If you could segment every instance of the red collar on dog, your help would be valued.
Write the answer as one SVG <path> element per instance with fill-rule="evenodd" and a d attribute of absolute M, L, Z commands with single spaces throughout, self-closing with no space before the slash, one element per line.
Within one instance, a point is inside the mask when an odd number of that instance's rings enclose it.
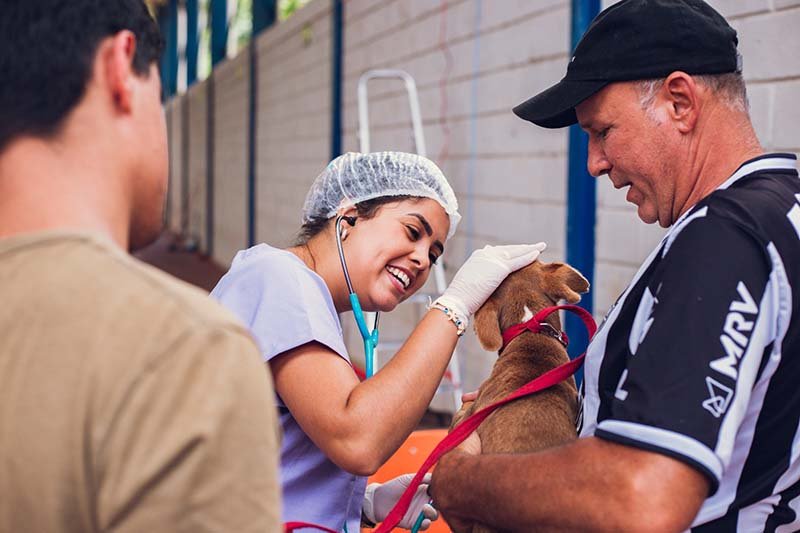
<path fill-rule="evenodd" d="M 543 334 L 556 339 L 566 348 L 568 346 L 569 340 L 565 332 L 556 330 L 553 326 L 544 321 L 549 315 L 561 309 L 569 310 L 578 314 L 586 326 L 590 331 L 590 338 L 593 333 L 594 322 L 590 314 L 582 308 L 572 305 L 564 305 L 562 306 L 552 306 L 543 309 L 526 322 L 514 325 L 502 332 L 503 345 L 500 350 L 500 354 L 510 342 L 515 338 L 526 331 Z"/>

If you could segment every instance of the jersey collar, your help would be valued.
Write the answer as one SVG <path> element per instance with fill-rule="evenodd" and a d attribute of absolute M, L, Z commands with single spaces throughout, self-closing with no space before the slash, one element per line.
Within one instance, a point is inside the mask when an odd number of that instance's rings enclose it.
<path fill-rule="evenodd" d="M 797 175 L 797 155 L 789 153 L 773 153 L 761 155 L 745 162 L 724 182 L 715 190 L 726 189 L 740 179 L 756 172 L 760 172 L 769 170 L 792 171 Z M 669 232 L 674 228 L 678 227 L 686 218 L 696 211 L 696 208 L 699 202 L 695 206 L 688 210 L 671 225 Z"/>

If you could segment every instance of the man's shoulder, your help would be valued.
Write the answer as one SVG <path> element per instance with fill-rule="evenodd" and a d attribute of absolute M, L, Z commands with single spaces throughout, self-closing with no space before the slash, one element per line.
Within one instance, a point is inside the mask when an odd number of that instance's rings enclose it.
<path fill-rule="evenodd" d="M 800 181 L 796 168 L 789 168 L 787 164 L 794 164 L 793 160 L 772 157 L 754 161 L 747 164 L 718 189 L 701 201 L 699 205 L 708 205 L 711 214 L 724 216 L 750 224 L 754 217 L 767 217 L 783 206 L 789 208 L 797 202 L 797 196 L 800 192 Z M 771 167 L 770 163 L 777 162 L 775 167 Z M 759 167 L 759 162 L 763 167 Z"/>
<path fill-rule="evenodd" d="M 9 242 L 0 242 L 0 271 L 5 269 L 21 280 L 26 280 L 26 296 L 34 300 L 48 299 L 57 313 L 71 307 L 80 308 L 83 314 L 111 317 L 118 313 L 120 323 L 139 322 L 142 332 L 161 329 L 155 320 L 159 317 L 169 321 L 170 329 L 174 331 L 197 326 L 210 327 L 215 325 L 242 329 L 232 316 L 200 290 L 136 259 L 103 238 L 88 234 L 57 232 L 49 232 Z"/>

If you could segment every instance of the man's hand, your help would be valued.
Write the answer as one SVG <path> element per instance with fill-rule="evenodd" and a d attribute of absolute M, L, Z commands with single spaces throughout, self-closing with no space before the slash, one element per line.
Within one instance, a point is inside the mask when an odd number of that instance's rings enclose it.
<path fill-rule="evenodd" d="M 480 389 L 477 390 L 472 392 L 462 394 L 461 401 L 462 401 L 462 405 L 474 401 L 477 399 Z"/>
<path fill-rule="evenodd" d="M 460 424 L 463 419 L 464 419 L 467 412 L 471 407 L 473 403 L 477 398 L 480 392 L 480 388 L 475 391 L 462 394 L 461 400 L 462 404 L 458 411 L 457 411 L 453 417 L 452 423 L 452 427 L 455 427 Z"/>

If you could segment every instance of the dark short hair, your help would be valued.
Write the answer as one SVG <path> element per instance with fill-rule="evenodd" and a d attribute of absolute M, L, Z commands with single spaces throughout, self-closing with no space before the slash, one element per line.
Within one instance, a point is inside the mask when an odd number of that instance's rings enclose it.
<path fill-rule="evenodd" d="M 381 207 L 387 204 L 399 202 L 411 199 L 419 200 L 419 198 L 405 195 L 400 196 L 385 196 L 359 202 L 355 206 L 358 218 L 367 219 L 373 218 Z M 310 239 L 322 232 L 335 217 L 330 218 L 318 218 L 310 220 L 302 225 L 295 239 L 295 246 L 307 244 Z"/>
<path fill-rule="evenodd" d="M 152 64 L 158 61 L 163 46 L 158 27 L 142 0 L 9 0 L 0 7 L 0 150 L 4 149 L 11 140 L 20 135 L 48 137 L 57 133 L 65 118 L 81 99 L 91 75 L 96 52 L 100 41 L 123 30 L 130 30 L 136 36 L 136 48 L 132 66 L 136 73 L 146 77 Z"/>

